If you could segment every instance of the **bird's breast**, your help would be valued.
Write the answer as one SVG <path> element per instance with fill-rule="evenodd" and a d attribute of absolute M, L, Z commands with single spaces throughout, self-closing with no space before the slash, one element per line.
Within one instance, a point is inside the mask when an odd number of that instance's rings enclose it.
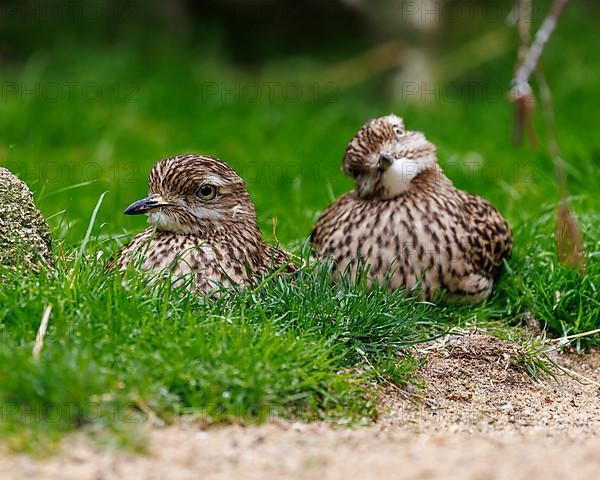
<path fill-rule="evenodd" d="M 437 201 L 426 196 L 404 194 L 394 199 L 379 201 L 367 201 L 356 198 L 326 212 L 319 223 L 323 228 L 319 235 L 320 240 L 316 246 L 319 255 L 335 260 L 337 270 L 341 272 L 360 265 L 368 265 L 369 277 L 383 279 L 391 273 L 391 287 L 396 288 L 402 285 L 411 288 L 427 270 L 440 277 L 453 270 L 460 271 L 463 267 L 466 234 L 459 221 L 458 206 L 450 202 L 441 200 Z"/>

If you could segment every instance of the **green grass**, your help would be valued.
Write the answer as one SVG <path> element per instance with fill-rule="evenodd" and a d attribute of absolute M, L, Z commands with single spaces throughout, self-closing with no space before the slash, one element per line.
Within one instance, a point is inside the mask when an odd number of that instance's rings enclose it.
<path fill-rule="evenodd" d="M 558 196 L 551 163 L 542 148 L 511 146 L 513 107 L 501 98 L 491 103 L 480 96 L 455 102 L 413 103 L 390 100 L 381 94 L 382 78 L 374 78 L 356 87 L 339 89 L 332 103 L 314 101 L 312 84 L 317 77 L 324 86 L 329 65 L 304 58 L 275 59 L 251 72 L 230 64 L 217 48 L 161 38 L 136 48 L 121 42 L 100 46 L 56 41 L 1 69 L 0 81 L 27 84 L 77 82 L 75 101 L 65 95 L 57 102 L 12 96 L 0 102 L 0 161 L 29 183 L 56 239 L 57 271 L 47 275 L 31 276 L 8 273 L 0 289 L 0 399 L 5 437 L 16 447 L 26 448 L 78 428 L 119 432 L 155 416 L 167 422 L 182 414 L 194 414 L 210 423 L 224 421 L 257 422 L 273 416 L 359 422 L 376 416 L 376 396 L 372 385 L 385 381 L 414 383 L 416 363 L 408 347 L 458 326 L 480 326 L 503 330 L 518 327 L 522 314 L 528 310 L 554 335 L 579 333 L 600 327 L 600 196 L 600 138 L 596 133 L 600 67 L 593 36 L 595 25 L 582 9 L 569 9 L 542 61 L 554 92 L 560 149 L 568 164 L 570 191 L 586 244 L 588 268 L 584 276 L 558 263 L 554 242 L 554 219 Z M 272 242 L 272 219 L 277 218 L 277 239 L 300 255 L 314 220 L 333 198 L 352 187 L 339 168 L 344 146 L 364 120 L 393 111 L 404 117 L 409 128 L 423 129 L 437 145 L 441 164 L 459 187 L 490 199 L 508 219 L 515 231 L 515 253 L 490 300 L 479 305 L 432 305 L 418 302 L 403 292 L 364 291 L 359 285 L 334 286 L 319 266 L 305 267 L 295 281 L 275 277 L 254 293 L 232 291 L 214 302 L 204 302 L 164 283 L 149 289 L 143 276 L 130 271 L 124 283 L 117 274 L 104 274 L 104 261 L 145 224 L 143 219 L 122 216 L 123 207 L 146 194 L 146 174 L 159 158 L 182 152 L 212 153 L 233 165 L 246 180 L 266 238 Z M 203 91 L 210 82 L 231 84 L 249 82 L 300 82 L 304 97 L 300 102 L 223 100 L 214 95 L 203 98 Z M 508 88 L 515 50 L 513 41 L 501 55 L 451 80 L 489 82 Z M 39 360 L 30 354 L 45 306 L 52 305 L 49 331 Z M 92 82 L 101 86 L 103 97 L 95 102 L 81 100 L 82 85 Z M 105 191 L 88 245 L 81 247 L 93 209 Z M 599 336 L 582 339 L 581 346 L 600 345 Z M 135 89 L 134 103 L 124 103 L 130 87 Z M 543 142 L 543 127 L 538 114 L 535 120 Z"/>
<path fill-rule="evenodd" d="M 442 328 L 429 325 L 432 307 L 407 299 L 405 293 L 388 294 L 378 289 L 367 294 L 358 286 L 341 290 L 330 282 L 322 267 L 306 267 L 294 281 L 275 277 L 251 295 L 246 292 L 230 292 L 208 303 L 164 282 L 149 290 L 143 275 L 130 271 L 123 281 L 119 274 L 104 275 L 102 262 L 94 262 L 95 245 L 83 262 L 68 259 L 66 266 L 60 264 L 57 272 L 44 276 L 24 278 L 10 273 L 0 295 L 0 312 L 4 335 L 1 355 L 0 396 L 9 433 L 19 432 L 19 427 L 31 428 L 34 439 L 43 431 L 51 436 L 88 423 L 103 422 L 111 426 L 116 416 L 135 423 L 142 421 L 135 411 L 150 412 L 165 420 L 184 413 L 194 414 L 209 422 L 236 421 L 245 423 L 262 421 L 274 415 L 290 418 L 362 421 L 375 417 L 375 396 L 369 385 L 376 375 L 364 360 L 368 358 L 385 368 L 384 375 L 398 381 L 410 381 L 415 362 L 408 354 L 389 365 L 389 353 L 423 340 Z M 50 325 L 40 359 L 32 359 L 31 350 L 45 304 L 52 306 Z"/>

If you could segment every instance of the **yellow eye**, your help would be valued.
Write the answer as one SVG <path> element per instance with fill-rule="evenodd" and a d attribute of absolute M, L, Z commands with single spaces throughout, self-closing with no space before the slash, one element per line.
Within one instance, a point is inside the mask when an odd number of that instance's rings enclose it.
<path fill-rule="evenodd" d="M 205 184 L 201 186 L 200 186 L 198 190 L 197 189 L 197 194 L 202 200 L 206 200 L 206 201 L 214 199 L 217 193 L 217 188 L 214 186 L 209 184 Z"/>

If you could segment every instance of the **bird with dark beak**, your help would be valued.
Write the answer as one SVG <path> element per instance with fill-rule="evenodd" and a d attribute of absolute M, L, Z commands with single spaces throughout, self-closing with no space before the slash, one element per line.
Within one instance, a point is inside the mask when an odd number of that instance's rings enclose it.
<path fill-rule="evenodd" d="M 165 273 L 175 278 L 191 278 L 190 286 L 198 293 L 210 293 L 225 287 L 252 285 L 256 279 L 280 268 L 289 272 L 296 270 L 287 253 L 263 242 L 257 223 L 255 208 L 243 181 L 231 167 L 216 158 L 204 155 L 181 155 L 162 160 L 154 166 L 149 175 L 149 196 L 130 204 L 123 212 L 128 215 L 147 214 L 151 226 L 139 234 L 118 253 L 117 263 L 118 269 L 126 269 L 132 262 L 143 270 Z"/>

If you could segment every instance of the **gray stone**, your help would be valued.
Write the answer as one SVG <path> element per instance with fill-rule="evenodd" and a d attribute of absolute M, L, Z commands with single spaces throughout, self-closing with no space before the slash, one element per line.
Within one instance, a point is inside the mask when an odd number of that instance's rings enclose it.
<path fill-rule="evenodd" d="M 12 268 L 22 271 L 37 271 L 41 264 L 52 265 L 51 246 L 51 234 L 46 221 L 35 205 L 32 194 L 27 185 L 5 168 L 0 167 L 0 266 Z"/>

